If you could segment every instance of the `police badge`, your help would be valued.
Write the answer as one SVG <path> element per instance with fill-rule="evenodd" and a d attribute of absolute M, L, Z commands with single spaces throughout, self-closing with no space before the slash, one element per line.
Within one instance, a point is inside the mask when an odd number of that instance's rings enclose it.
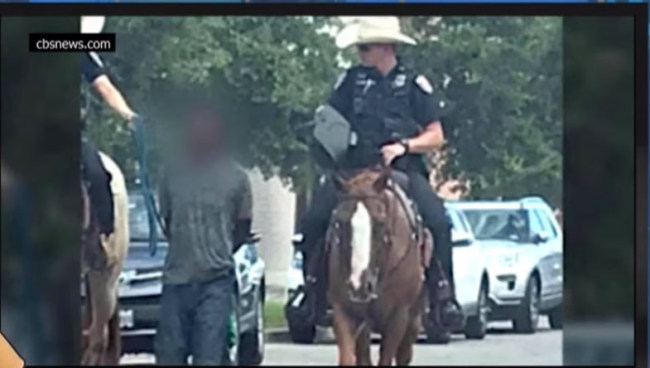
<path fill-rule="evenodd" d="M 406 81 L 406 75 L 404 74 L 398 74 L 394 80 L 394 87 L 399 88 L 404 86 Z"/>

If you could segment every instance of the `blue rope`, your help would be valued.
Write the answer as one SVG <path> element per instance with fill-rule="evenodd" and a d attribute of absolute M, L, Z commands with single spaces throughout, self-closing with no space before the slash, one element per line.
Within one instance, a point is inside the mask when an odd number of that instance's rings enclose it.
<path fill-rule="evenodd" d="M 160 216 L 156 208 L 156 203 L 150 186 L 148 174 L 148 165 L 146 144 L 145 139 L 144 124 L 143 120 L 140 116 L 136 116 L 133 122 L 135 126 L 134 136 L 136 148 L 136 153 L 139 163 L 139 176 L 148 216 L 149 228 L 149 250 L 151 256 L 155 256 L 157 249 L 158 233 L 157 226 L 164 230 L 164 225 Z"/>

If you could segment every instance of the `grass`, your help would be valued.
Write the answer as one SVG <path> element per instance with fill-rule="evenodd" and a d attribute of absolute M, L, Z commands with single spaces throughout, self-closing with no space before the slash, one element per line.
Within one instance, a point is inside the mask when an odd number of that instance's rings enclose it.
<path fill-rule="evenodd" d="M 270 329 L 281 328 L 286 327 L 286 322 L 284 314 L 284 303 L 280 301 L 270 301 L 270 300 L 265 303 L 264 315 L 265 319 L 265 329 Z"/>

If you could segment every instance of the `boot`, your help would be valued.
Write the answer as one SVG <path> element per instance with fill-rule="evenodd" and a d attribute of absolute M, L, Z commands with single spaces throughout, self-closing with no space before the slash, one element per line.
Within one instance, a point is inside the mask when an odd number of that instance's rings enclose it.
<path fill-rule="evenodd" d="M 461 307 L 455 298 L 455 292 L 453 283 L 450 283 L 443 271 L 439 262 L 434 260 L 427 274 L 427 278 L 426 282 L 430 293 L 429 301 L 430 305 L 430 310 L 435 311 L 439 309 L 441 313 L 430 313 L 429 318 L 435 319 L 429 322 L 436 325 L 440 325 L 446 329 L 453 330 L 462 327 L 464 320 L 464 316 Z"/>
<path fill-rule="evenodd" d="M 302 266 L 302 270 L 304 285 L 297 290 L 295 300 L 298 298 L 302 298 L 297 305 L 294 304 L 296 316 L 302 320 L 312 324 L 315 319 L 316 305 L 315 300 L 316 293 L 317 279 L 310 270 L 309 272 L 311 259 L 304 244 L 303 238 L 293 240 L 293 244 L 296 250 L 301 252 L 303 256 Z"/>

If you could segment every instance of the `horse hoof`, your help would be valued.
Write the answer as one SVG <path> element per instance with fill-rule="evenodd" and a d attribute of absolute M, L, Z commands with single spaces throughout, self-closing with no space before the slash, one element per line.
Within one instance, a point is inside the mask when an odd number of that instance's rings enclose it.
<path fill-rule="evenodd" d="M 91 352 L 87 352 L 83 357 L 81 363 L 82 366 L 94 366 L 99 365 L 99 357 L 98 355 Z"/>

